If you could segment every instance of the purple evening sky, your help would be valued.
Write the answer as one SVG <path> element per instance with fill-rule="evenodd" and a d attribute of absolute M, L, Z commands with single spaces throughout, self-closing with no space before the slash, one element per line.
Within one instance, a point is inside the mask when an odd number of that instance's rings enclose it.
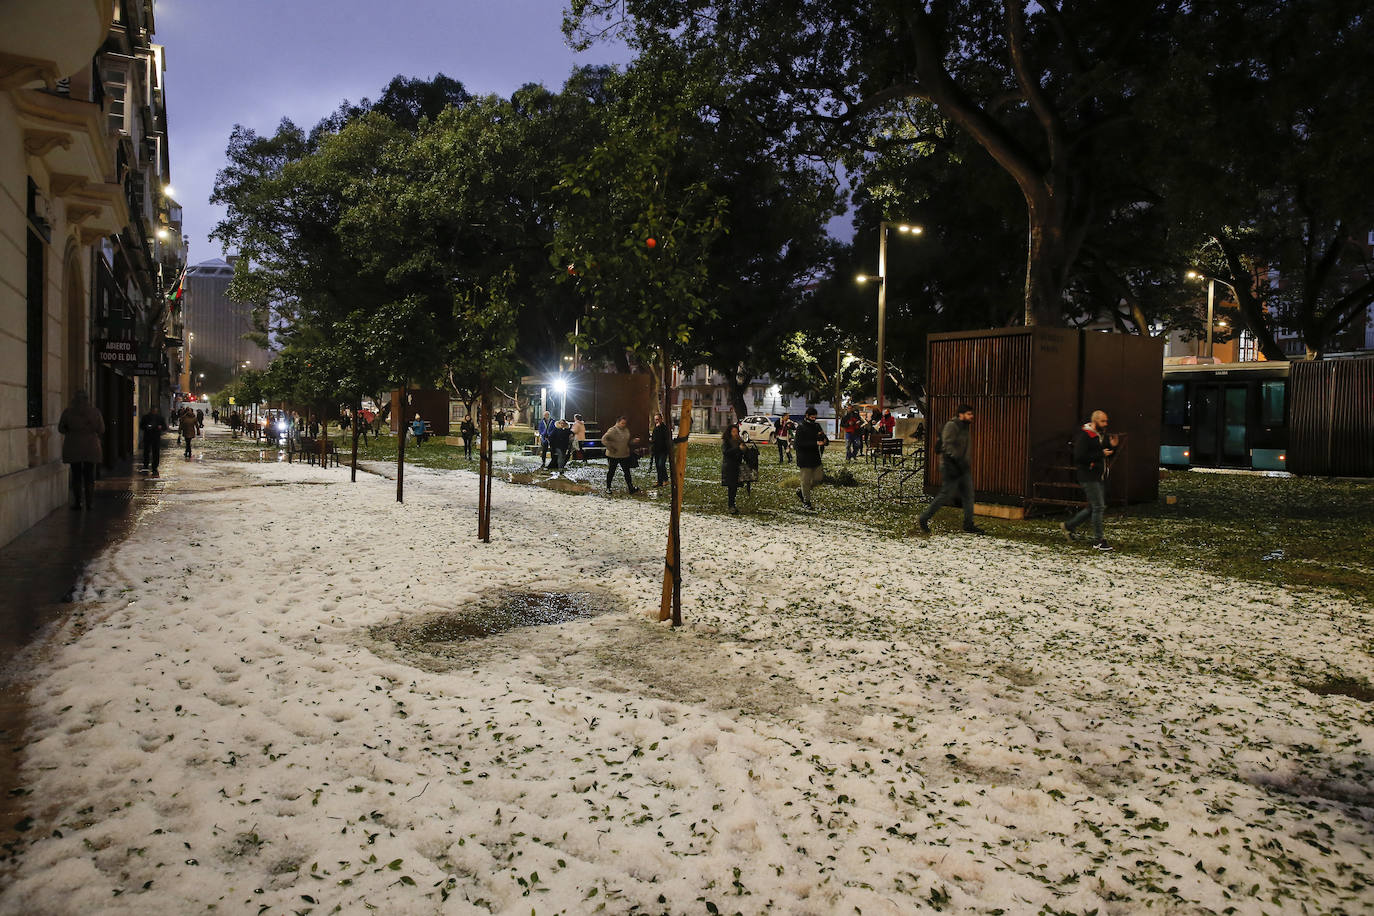
<path fill-rule="evenodd" d="M 229 134 L 236 123 L 270 134 L 284 116 L 307 128 L 348 100 L 377 97 L 395 74 L 426 78 L 442 72 L 461 82 L 470 93 L 508 95 L 522 84 L 537 82 L 558 90 L 574 66 L 628 62 L 631 53 L 622 46 L 600 45 L 578 55 L 567 46 L 560 30 L 564 0 L 346 0 L 243 0 L 221 4 L 210 0 L 157 0 L 155 41 L 165 46 L 171 175 L 175 196 L 184 208 L 184 232 L 190 241 L 190 264 L 221 256 L 220 244 L 207 238 L 222 211 L 208 203 L 216 173 L 222 166 Z"/>

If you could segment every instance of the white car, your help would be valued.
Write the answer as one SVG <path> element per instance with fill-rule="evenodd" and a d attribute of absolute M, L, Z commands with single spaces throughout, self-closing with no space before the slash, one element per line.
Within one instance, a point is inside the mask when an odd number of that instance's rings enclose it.
<path fill-rule="evenodd" d="M 780 418 L 770 415 L 752 415 L 740 420 L 740 430 L 743 437 L 755 443 L 773 443 L 775 439 L 776 422 Z"/>

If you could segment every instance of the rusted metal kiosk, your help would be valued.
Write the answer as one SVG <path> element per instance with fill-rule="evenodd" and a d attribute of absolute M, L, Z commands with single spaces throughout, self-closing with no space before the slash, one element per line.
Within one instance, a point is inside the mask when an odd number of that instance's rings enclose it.
<path fill-rule="evenodd" d="M 1155 501 L 1158 494 L 1158 464 L 1161 420 L 1162 341 L 1153 338 L 1061 328 L 1025 327 L 931 334 L 928 340 L 928 418 L 925 454 L 934 455 L 934 440 L 962 402 L 975 410 L 972 463 L 979 513 L 1019 519 L 1033 508 L 1082 506 L 1081 490 L 1073 478 L 1070 442 L 1093 409 L 1105 410 L 1111 418 L 1111 431 L 1123 436 L 1108 479 L 1108 502 L 1121 504 Z M 925 490 L 933 494 L 940 486 L 939 461 L 926 462 Z"/>

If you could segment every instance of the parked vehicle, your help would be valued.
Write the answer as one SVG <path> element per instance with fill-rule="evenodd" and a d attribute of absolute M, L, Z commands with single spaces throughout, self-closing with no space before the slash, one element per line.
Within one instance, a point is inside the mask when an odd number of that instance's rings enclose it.
<path fill-rule="evenodd" d="M 775 440 L 775 429 L 779 417 L 775 415 L 752 415 L 744 418 L 740 421 L 740 428 L 742 437 L 756 443 L 767 443 L 772 444 Z"/>

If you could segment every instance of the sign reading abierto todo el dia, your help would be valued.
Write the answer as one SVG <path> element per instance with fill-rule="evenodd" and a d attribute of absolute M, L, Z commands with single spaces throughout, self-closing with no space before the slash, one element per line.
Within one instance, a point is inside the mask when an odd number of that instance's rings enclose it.
<path fill-rule="evenodd" d="M 100 362 L 111 365 L 133 365 L 139 361 L 138 347 L 136 341 L 124 340 L 102 340 L 98 342 L 97 357 Z"/>

